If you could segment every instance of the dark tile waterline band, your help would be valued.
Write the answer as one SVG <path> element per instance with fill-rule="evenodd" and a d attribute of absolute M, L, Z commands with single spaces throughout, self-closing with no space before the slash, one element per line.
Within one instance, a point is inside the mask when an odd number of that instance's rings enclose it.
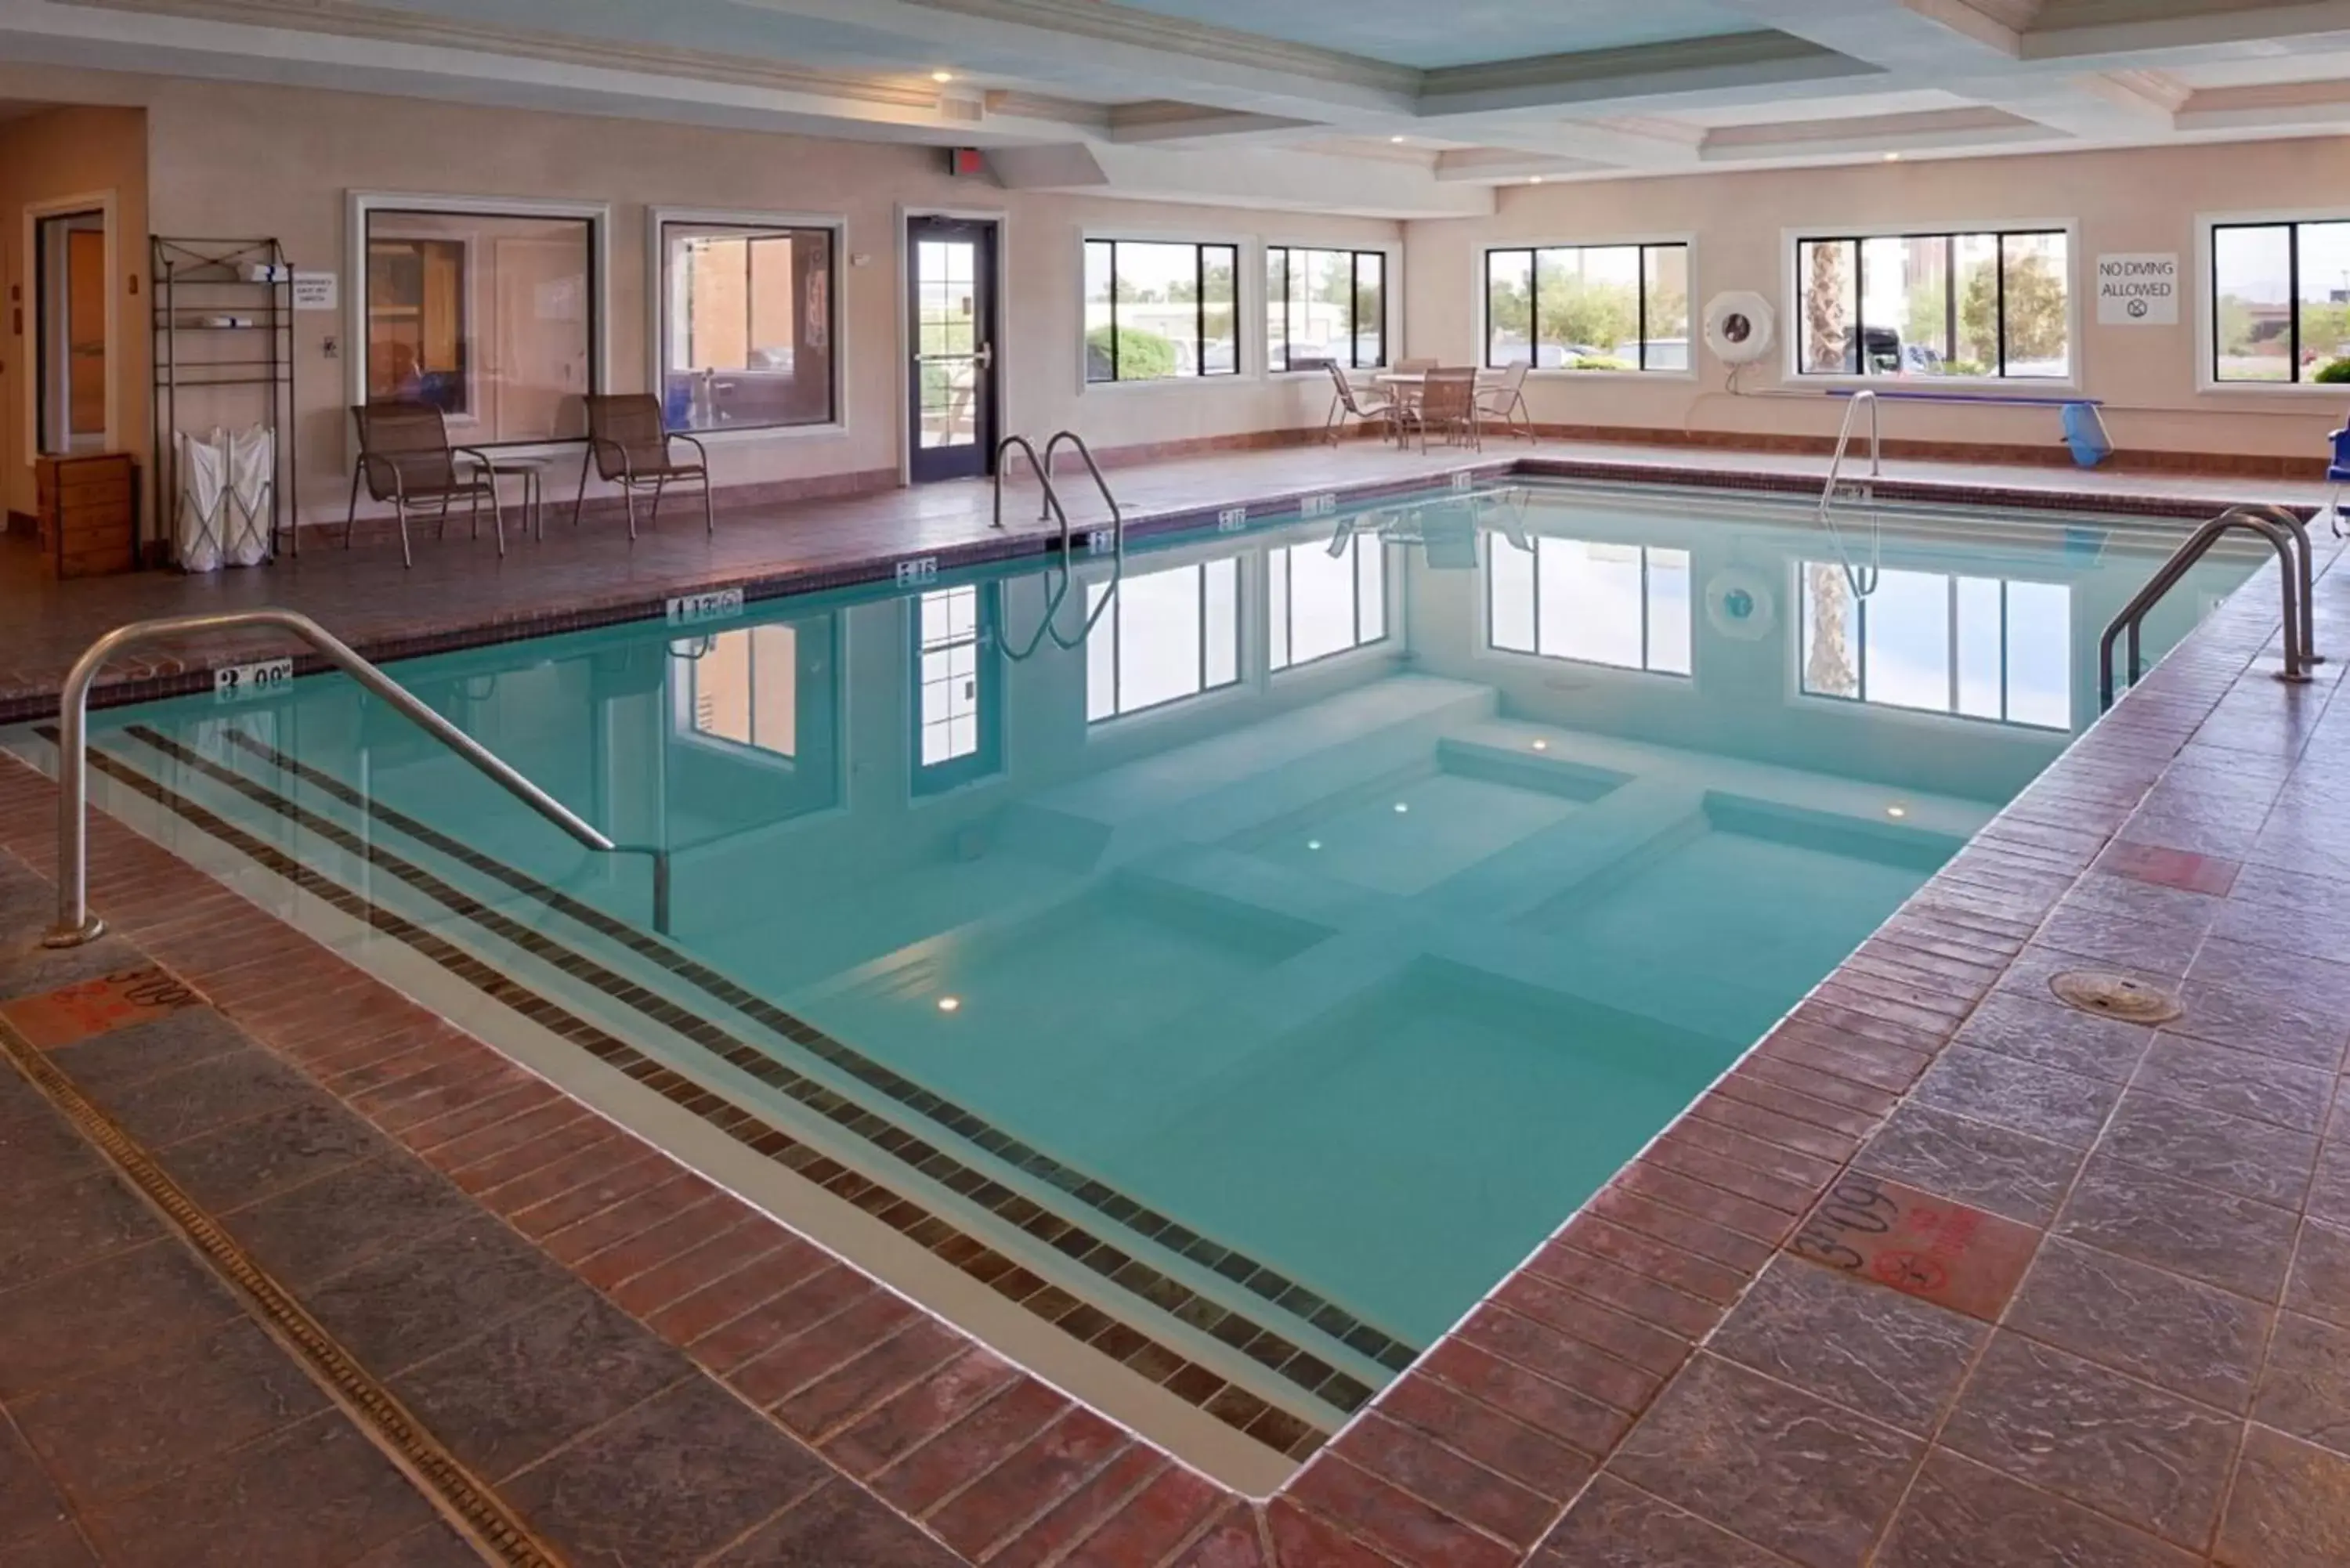
<path fill-rule="evenodd" d="M 1053 535 L 1037 532 L 928 547 L 914 546 L 827 566 L 753 574 L 722 571 L 665 582 L 660 597 L 637 593 L 438 628 L 430 630 L 354 639 L 355 649 L 372 660 L 382 662 L 662 618 L 670 597 L 739 587 L 749 602 L 889 582 L 898 564 L 912 556 L 929 557 L 944 572 L 1047 556 L 1057 548 Z M 1540 456 L 1485 459 L 1481 456 L 1445 472 L 1482 482 L 1521 477 L 1627 484 L 1648 489 L 1816 496 L 1819 478 L 1794 472 L 1687 469 L 1653 463 Z M 1882 501 L 2171 519 L 2210 514 L 2234 503 L 2230 499 L 2140 493 L 2057 491 L 1918 479 L 1878 479 L 1874 492 Z M 1278 491 L 1246 502 L 1250 532 L 1304 522 L 1306 498 L 1331 495 L 1344 508 L 1409 496 L 1441 501 L 1430 475 Z M 209 691 L 211 665 L 99 681 L 90 695 L 93 706 L 116 706 Z M 1216 528 L 1230 502 L 1132 516 L 1126 524 L 1130 539 Z M 0 696 L 0 725 L 50 718 L 57 712 L 57 692 L 44 690 Z M 331 667 L 307 651 L 295 654 L 296 674 L 322 673 Z"/>
<path fill-rule="evenodd" d="M 467 1532 L 476 1548 L 514 1568 L 562 1568 L 563 1560 L 528 1527 L 515 1509 L 458 1458 L 168 1174 L 151 1154 L 5 1018 L 0 1016 L 0 1054 L 167 1220 L 216 1276 L 236 1292 L 371 1439 L 434 1496 L 442 1511 Z"/>
<path fill-rule="evenodd" d="M 1247 1254 L 1221 1245 L 993 1125 L 962 1106 L 920 1086 L 815 1025 L 759 996 L 662 940 L 458 840 L 240 730 L 231 729 L 227 740 L 265 764 L 290 774 L 349 807 L 509 888 L 654 964 L 905 1107 L 1093 1210 L 1106 1220 L 1227 1279 L 1393 1372 L 1401 1372 L 1421 1349 L 1384 1333 Z M 601 986 L 657 1022 L 723 1055 L 732 1040 L 694 1014 L 657 1000 L 651 1006 Z M 127 732 L 168 754 L 179 755 L 151 726 L 132 726 Z M 286 815 L 276 795 L 264 804 Z"/>
<path fill-rule="evenodd" d="M 489 998 L 578 1047 L 691 1113 L 735 1142 L 874 1217 L 997 1293 L 1274 1451 L 1303 1460 L 1329 1441 L 1332 1433 L 1270 1404 L 1138 1329 L 1067 1293 L 909 1197 L 846 1167 L 743 1107 L 663 1066 L 618 1038 L 425 929 L 255 837 L 213 811 L 103 751 L 94 751 L 93 766 L 350 919 L 392 938 Z M 1271 1331 L 1208 1302 L 1218 1314 L 1202 1331 L 1332 1407 L 1335 1421 L 1367 1401 L 1372 1390 Z M 1031 1203 L 1016 1226 L 1119 1287 L 1180 1317 L 1195 1294 L 1108 1243 L 1099 1241 Z M 799 1078 L 749 1044 L 738 1043 L 729 1064 L 763 1078 Z M 847 1127 L 858 1109 L 811 1084 L 810 1106 Z M 972 1171 L 971 1195 L 994 1185 Z M 1012 1210 L 1027 1200 L 1000 1188 Z M 346 847 L 377 859 L 353 838 Z"/>

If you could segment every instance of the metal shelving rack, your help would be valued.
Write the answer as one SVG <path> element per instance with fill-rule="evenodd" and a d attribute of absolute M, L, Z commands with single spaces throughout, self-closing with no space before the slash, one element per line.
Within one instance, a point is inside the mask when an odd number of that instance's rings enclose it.
<path fill-rule="evenodd" d="M 152 236 L 150 270 L 153 348 L 155 514 L 167 545 L 175 545 L 181 479 L 175 444 L 182 395 L 199 394 L 204 424 L 259 423 L 271 431 L 276 471 L 270 504 L 270 551 L 274 557 L 282 535 L 297 556 L 295 369 L 292 268 L 277 240 L 213 240 Z M 244 389 L 263 405 L 259 420 L 234 408 L 239 395 L 212 396 L 211 389 Z M 202 317 L 230 315 L 250 321 L 248 326 L 205 325 Z M 268 282 L 245 275 L 247 267 L 266 267 Z"/>

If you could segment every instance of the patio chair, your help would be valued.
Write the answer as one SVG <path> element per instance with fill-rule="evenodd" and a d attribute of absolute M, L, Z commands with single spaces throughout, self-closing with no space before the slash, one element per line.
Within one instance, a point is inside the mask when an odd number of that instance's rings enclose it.
<path fill-rule="evenodd" d="M 1399 413 L 1399 429 L 1419 430 L 1422 453 L 1426 452 L 1429 434 L 1432 430 L 1441 432 L 1447 442 L 1482 448 L 1474 369 L 1433 369 L 1427 372 L 1420 399 Z"/>
<path fill-rule="evenodd" d="M 635 495 L 646 487 L 652 491 L 651 524 L 657 526 L 659 507 L 667 486 L 673 482 L 699 482 L 703 497 L 706 531 L 714 537 L 714 513 L 705 447 L 694 437 L 667 430 L 660 398 L 651 394 L 589 395 L 586 397 L 590 457 L 583 464 L 574 515 L 577 524 L 591 470 L 599 479 L 620 485 L 627 504 L 629 538 L 637 539 Z M 678 461 L 671 443 L 682 442 L 694 449 L 695 461 Z"/>
<path fill-rule="evenodd" d="M 2338 538 L 2345 535 L 2345 522 L 2341 504 L 2345 485 L 2350 485 L 2350 427 L 2329 432 L 2332 452 L 2326 476 L 2331 487 L 2325 510 L 2334 536 Z"/>
<path fill-rule="evenodd" d="M 1440 361 L 1433 358 L 1414 358 L 1399 360 L 1395 367 L 1395 373 L 1399 376 L 1422 376 L 1440 368 Z M 1418 402 L 1423 389 L 1423 384 L 1396 383 L 1393 389 L 1393 400 L 1399 410 L 1408 409 Z"/>
<path fill-rule="evenodd" d="M 1326 365 L 1334 384 L 1334 401 L 1325 426 L 1325 440 L 1334 445 L 1343 432 L 1345 422 L 1350 417 L 1367 425 L 1376 422 L 1388 426 L 1387 433 L 1393 433 L 1396 403 L 1393 400 L 1375 395 L 1366 399 L 1357 393 L 1342 368 L 1333 362 Z"/>
<path fill-rule="evenodd" d="M 477 536 L 481 504 L 487 499 L 496 525 L 500 556 L 505 554 L 502 522 L 498 511 L 492 459 L 478 448 L 451 446 L 442 409 L 418 400 L 385 400 L 351 407 L 360 446 L 353 474 L 345 535 L 346 549 L 352 544 L 359 491 L 363 483 L 372 501 L 392 504 L 398 523 L 405 566 L 413 566 L 408 524 L 412 517 L 434 516 L 438 536 L 444 536 L 451 504 L 461 498 L 468 502 L 470 527 Z M 461 458 L 475 465 L 470 470 L 459 466 Z"/>
<path fill-rule="evenodd" d="M 1536 439 L 1523 390 L 1531 366 L 1523 360 L 1509 365 L 1499 380 L 1479 390 L 1476 399 L 1480 421 L 1494 423 L 1505 433 L 1523 434 L 1529 441 Z"/>

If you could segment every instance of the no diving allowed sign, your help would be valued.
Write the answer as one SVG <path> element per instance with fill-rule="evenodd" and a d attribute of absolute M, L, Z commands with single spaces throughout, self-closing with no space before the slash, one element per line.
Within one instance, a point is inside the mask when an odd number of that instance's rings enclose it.
<path fill-rule="evenodd" d="M 2177 253 L 2106 254 L 2097 257 L 2097 320 L 2100 325 L 2136 326 L 2176 326 L 2178 321 L 2179 258 Z"/>

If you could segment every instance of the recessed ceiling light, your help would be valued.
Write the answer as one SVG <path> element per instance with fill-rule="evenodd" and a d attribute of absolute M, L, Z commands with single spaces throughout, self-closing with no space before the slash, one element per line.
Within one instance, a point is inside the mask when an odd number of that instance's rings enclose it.
<path fill-rule="evenodd" d="M 1901 161 L 1903 155 L 1898 151 L 1891 151 L 1884 154 L 1884 161 L 1889 162 Z"/>
<path fill-rule="evenodd" d="M 1532 184 L 1538 185 L 1544 182 L 1542 175 L 1532 176 L 1529 182 Z"/>
<path fill-rule="evenodd" d="M 931 72 L 931 79 L 938 83 L 944 84 L 955 80 L 953 73 L 942 69 Z"/>
<path fill-rule="evenodd" d="M 958 997 L 950 995 L 938 998 L 937 1006 L 941 1012 L 951 1013 L 959 1011 L 962 1002 Z"/>
<path fill-rule="evenodd" d="M 1399 145 L 1404 143 L 1407 139 L 1401 135 L 1396 135 L 1389 138 L 1391 143 Z"/>

